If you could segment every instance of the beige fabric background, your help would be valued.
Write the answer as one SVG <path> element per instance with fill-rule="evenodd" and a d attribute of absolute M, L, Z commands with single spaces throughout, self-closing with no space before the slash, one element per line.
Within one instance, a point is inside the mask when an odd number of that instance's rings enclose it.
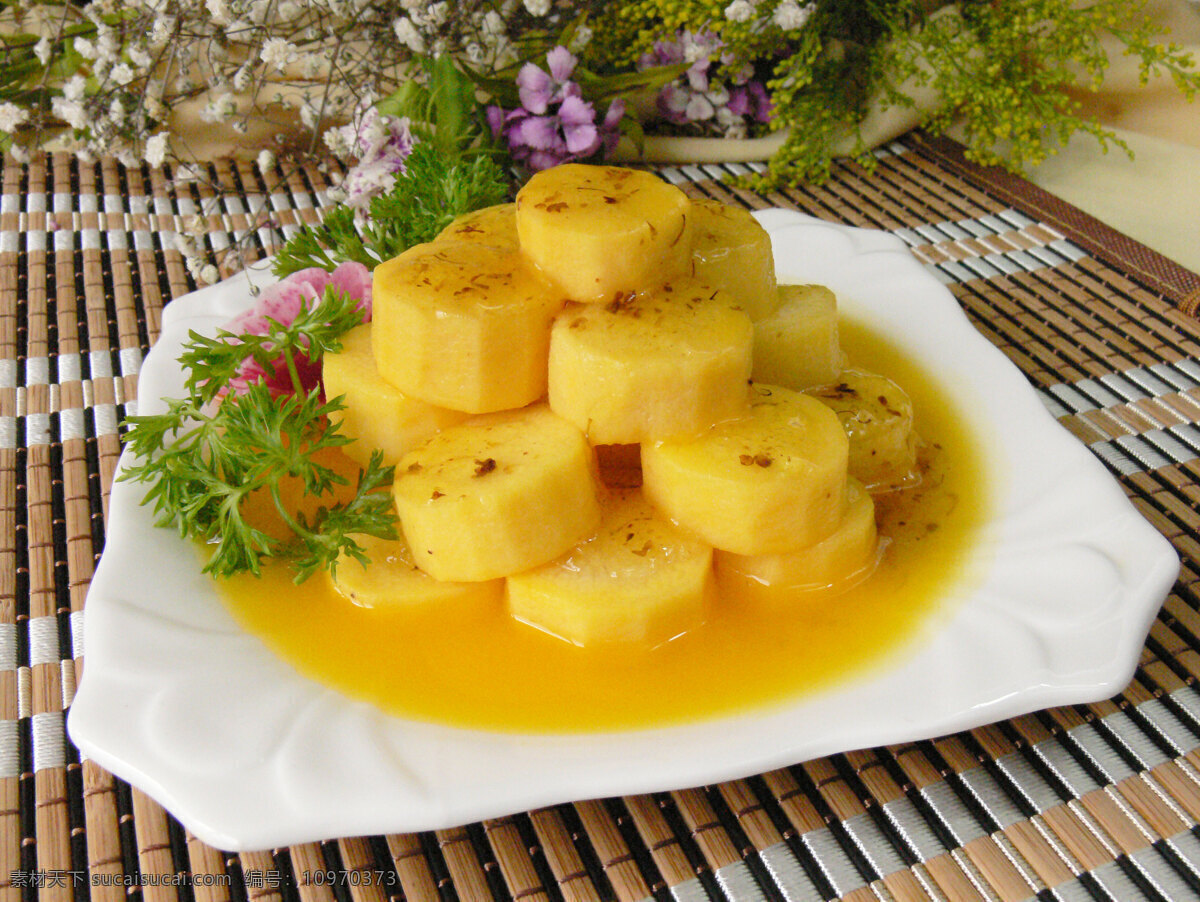
<path fill-rule="evenodd" d="M 1031 181 L 1196 272 L 1200 272 L 1200 98 L 1188 104 L 1167 79 L 1157 79 L 1145 86 L 1139 85 L 1136 64 L 1111 52 L 1112 65 L 1103 90 L 1097 94 L 1081 92 L 1077 95 L 1087 111 L 1122 135 L 1133 151 L 1133 160 L 1114 147 L 1105 153 L 1093 139 L 1077 137 L 1063 151 L 1029 174 Z M 1200 66 L 1200 3 L 1195 0 L 1153 0 L 1149 8 L 1156 19 L 1171 28 L 1173 42 L 1188 48 Z"/>

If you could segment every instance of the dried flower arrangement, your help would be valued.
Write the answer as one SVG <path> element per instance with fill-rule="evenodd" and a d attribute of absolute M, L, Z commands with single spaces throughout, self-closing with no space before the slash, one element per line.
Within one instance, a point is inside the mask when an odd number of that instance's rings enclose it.
<path fill-rule="evenodd" d="M 1114 35 L 1140 62 L 1144 76 L 1167 75 L 1190 98 L 1200 84 L 1192 59 L 1162 38 L 1142 12 L 1145 3 L 1126 0 L 963 0 L 955 4 L 926 0 L 519 0 L 385 0 L 96 0 L 83 4 L 54 0 L 1 0 L 0 23 L 0 143 L 14 155 L 55 146 L 86 155 L 114 154 L 127 163 L 188 159 L 180 118 L 188 114 L 246 135 L 266 166 L 282 153 L 330 152 L 358 163 L 345 190 L 350 203 L 362 205 L 402 167 L 412 135 L 436 107 L 444 119 L 433 131 L 453 134 L 458 150 L 491 153 L 532 170 L 566 160 L 604 157 L 622 135 L 636 146 L 644 129 L 680 135 L 737 138 L 784 132 L 776 154 L 752 186 L 764 188 L 825 176 L 835 152 L 865 152 L 860 126 L 873 108 L 920 105 L 925 126 L 937 132 L 958 121 L 974 158 L 1019 167 L 1036 163 L 1076 130 L 1113 140 L 1101 126 L 1080 116 L 1066 86 L 1100 83 L 1108 63 L 1099 38 Z"/>

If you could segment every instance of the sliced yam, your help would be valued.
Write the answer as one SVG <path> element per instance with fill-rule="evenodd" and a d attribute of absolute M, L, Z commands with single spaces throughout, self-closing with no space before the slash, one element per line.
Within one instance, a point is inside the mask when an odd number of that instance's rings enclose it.
<path fill-rule="evenodd" d="M 688 281 L 678 281 L 657 291 L 626 296 L 603 305 L 571 305 L 558 316 L 552 330 L 549 354 L 548 397 L 552 409 L 584 430 L 593 444 L 634 443 L 702 432 L 718 421 L 741 415 L 747 410 L 753 329 L 748 317 L 712 288 Z"/>
<path fill-rule="evenodd" d="M 329 572 L 329 577 L 336 591 L 356 605 L 376 609 L 407 609 L 430 606 L 471 606 L 483 609 L 499 604 L 503 595 L 504 583 L 501 579 L 470 583 L 437 580 L 416 566 L 412 552 L 403 537 L 393 540 L 361 535 L 354 537 L 371 563 L 365 566 L 348 553 L 340 555 L 335 569 Z"/>
<path fill-rule="evenodd" d="M 597 532 L 554 561 L 507 578 L 506 596 L 512 616 L 580 647 L 620 642 L 658 645 L 702 623 L 713 587 L 712 548 L 667 521 L 650 506 L 636 489 L 607 491 L 603 496 L 603 515 Z"/>
<path fill-rule="evenodd" d="M 516 227 L 515 214 L 516 207 L 514 202 L 488 207 L 465 214 L 455 219 L 435 237 L 435 241 L 454 241 L 477 242 L 508 250 L 516 250 L 519 245 Z"/>
<path fill-rule="evenodd" d="M 734 303 L 756 321 L 772 313 L 778 306 L 774 261 L 770 236 L 747 210 L 709 200 L 693 200 L 693 232 L 692 271 L 695 278 L 722 288 L 730 294 Z"/>
<path fill-rule="evenodd" d="M 342 338 L 342 351 L 323 354 L 322 375 L 326 398 L 344 397 L 344 409 L 331 415 L 330 419 L 339 423 L 341 432 L 355 440 L 344 447 L 344 453 L 360 464 L 367 465 L 373 450 L 381 450 L 384 465 L 394 465 L 405 454 L 437 432 L 466 418 L 467 414 L 434 405 L 406 395 L 380 376 L 375 363 L 371 337 L 371 323 L 356 328 Z"/>
<path fill-rule="evenodd" d="M 751 389 L 751 404 L 747 416 L 719 424 L 700 437 L 647 443 L 642 449 L 643 491 L 652 504 L 668 517 L 717 548 L 745 555 L 772 554 L 811 545 L 829 536 L 840 524 L 844 508 L 848 440 L 835 415 L 817 400 L 789 389 L 755 384 Z"/>
<path fill-rule="evenodd" d="M 718 550 L 714 557 L 719 587 L 731 598 L 770 605 L 780 604 L 818 592 L 825 594 L 844 590 L 869 575 L 878 560 L 878 539 L 872 498 L 859 481 L 852 479 L 847 482 L 845 512 L 840 523 L 832 534 L 815 544 L 792 551 L 762 555 L 741 555 Z"/>
<path fill-rule="evenodd" d="M 497 578 L 537 566 L 558 556 L 594 530 L 600 517 L 593 453 L 581 431 L 541 404 L 521 409 L 479 416 L 440 432 L 400 461 L 392 488 L 403 531 L 417 566 L 438 579 L 473 582 Z"/>
<path fill-rule="evenodd" d="M 881 375 L 857 369 L 846 369 L 835 383 L 810 390 L 810 394 L 835 412 L 850 441 L 849 473 L 865 484 L 870 491 L 885 491 L 911 485 L 920 480 L 917 458 L 919 440 L 915 431 L 913 405 L 907 394 L 893 381 Z"/>
<path fill-rule="evenodd" d="M 376 268 L 374 275 L 372 341 L 378 372 L 402 392 L 435 405 L 473 414 L 521 407 L 542 397 L 546 390 L 546 366 L 551 322 L 564 303 L 562 295 L 515 251 L 474 242 L 450 241 L 419 245 Z"/>
<path fill-rule="evenodd" d="M 278 502 L 266 486 L 259 487 L 248 494 L 242 503 L 242 513 L 250 527 L 260 531 L 273 540 L 285 542 L 295 539 L 296 535 L 291 525 L 280 512 L 280 508 L 294 515 L 301 514 L 311 523 L 322 507 L 328 508 L 340 503 L 348 503 L 353 499 L 362 465 L 348 457 L 344 450 L 350 446 L 324 447 L 314 450 L 306 446 L 306 453 L 314 464 L 332 471 L 336 480 L 327 492 L 319 495 L 311 493 L 303 478 L 286 474 L 278 482 Z"/>
<path fill-rule="evenodd" d="M 607 302 L 618 296 L 660 285 L 688 271 L 691 251 L 691 202 L 682 191 L 649 172 L 612 167 L 565 164 L 535 174 L 516 195 L 516 224 L 522 251 L 573 300 L 583 302 Z"/>
<path fill-rule="evenodd" d="M 836 296 L 826 287 L 815 285 L 787 285 L 778 287 L 779 306 L 773 313 L 757 321 L 754 328 L 753 377 L 755 381 L 800 390 L 835 382 L 845 363 L 845 356 L 841 348 L 838 328 Z"/>

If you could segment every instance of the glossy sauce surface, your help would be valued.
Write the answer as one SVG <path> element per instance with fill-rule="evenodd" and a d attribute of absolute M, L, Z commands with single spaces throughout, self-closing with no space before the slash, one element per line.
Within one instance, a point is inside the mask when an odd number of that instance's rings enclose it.
<path fill-rule="evenodd" d="M 762 709 L 867 673 L 906 653 L 969 592 L 972 578 L 962 563 L 986 516 L 988 489 L 982 448 L 921 368 L 861 325 L 844 321 L 841 338 L 851 364 L 890 376 L 910 394 L 917 412 L 917 428 L 925 443 L 921 486 L 875 500 L 879 533 L 889 538 L 879 565 L 869 579 L 838 595 L 810 593 L 770 611 L 752 611 L 732 597 L 716 598 L 703 625 L 659 647 L 577 648 L 511 619 L 494 600 L 427 612 L 366 610 L 345 600 L 320 575 L 296 588 L 287 569 L 274 564 L 261 578 L 239 577 L 222 585 L 223 598 L 239 622 L 307 676 L 401 716 L 459 726 L 512 731 L 592 731 L 658 726 Z"/>

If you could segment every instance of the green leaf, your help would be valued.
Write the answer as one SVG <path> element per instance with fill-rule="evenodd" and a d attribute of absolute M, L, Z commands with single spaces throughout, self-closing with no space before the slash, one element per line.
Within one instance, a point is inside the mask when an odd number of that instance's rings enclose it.
<path fill-rule="evenodd" d="M 371 268 L 396 256 L 413 245 L 431 240 L 452 220 L 468 212 L 503 202 L 509 195 L 509 183 L 496 161 L 485 155 L 447 154 L 432 142 L 418 140 L 406 162 L 406 171 L 397 175 L 390 191 L 373 199 L 369 207 L 369 221 L 360 228 L 351 209 L 343 206 L 331 209 L 320 226 L 307 226 L 291 239 L 275 259 L 274 270 L 279 277 L 312 265 L 331 270 L 343 260 L 356 260 Z"/>
<path fill-rule="evenodd" d="M 627 138 L 632 142 L 640 156 L 644 148 L 645 139 L 644 130 L 640 122 L 636 119 L 628 115 L 619 120 L 618 127 L 621 135 Z"/>
<path fill-rule="evenodd" d="M 467 145 L 476 137 L 474 128 L 476 103 L 473 86 L 469 78 L 462 74 L 449 54 L 444 54 L 427 63 L 429 74 L 429 88 L 432 99 L 434 134 L 434 141 L 443 153 L 454 153 Z"/>
<path fill-rule="evenodd" d="M 495 75 L 485 75 L 469 68 L 465 70 L 466 74 L 493 103 L 505 108 L 514 109 L 521 105 L 519 90 L 515 82 L 517 68 L 510 70 L 498 70 Z"/>
<path fill-rule="evenodd" d="M 637 91 L 658 89 L 686 73 L 690 64 L 683 63 L 678 65 L 654 67 L 643 71 L 636 71 L 607 75 L 598 75 L 581 68 L 575 70 L 573 77 L 584 89 L 586 98 L 596 102 Z"/>
<path fill-rule="evenodd" d="M 375 105 L 381 115 L 399 117 L 406 117 L 412 120 L 425 121 L 429 120 L 431 103 L 429 90 L 414 78 L 408 77 L 395 92 Z"/>
<path fill-rule="evenodd" d="M 289 324 L 273 323 L 266 336 L 219 334 L 212 338 L 192 333 L 180 358 L 187 369 L 187 398 L 169 399 L 163 414 L 128 417 L 124 441 L 134 458 L 120 479 L 148 484 L 143 503 L 153 506 L 157 525 L 175 527 L 181 535 L 210 544 L 212 552 L 204 571 L 223 577 L 245 572 L 258 574 L 265 559 L 280 556 L 294 561 L 300 579 L 333 563 L 344 550 L 356 548 L 353 534 L 395 536 L 395 516 L 387 489 L 392 475 L 377 456 L 360 475 L 351 500 L 321 505 L 312 520 L 281 507 L 280 490 L 283 480 L 298 480 L 307 495 L 335 502 L 334 491 L 348 481 L 323 463 L 319 453 L 351 442 L 329 417 L 342 408 L 341 399 L 323 400 L 320 388 L 277 398 L 262 381 L 250 384 L 244 393 L 225 396 L 215 407 L 213 401 L 239 362 L 264 355 L 270 370 L 283 353 L 314 357 L 340 349 L 341 336 L 363 321 L 355 299 L 331 290 Z M 291 541 L 274 539 L 247 519 L 247 501 L 254 496 L 275 498 L 281 519 L 294 532 Z"/>

